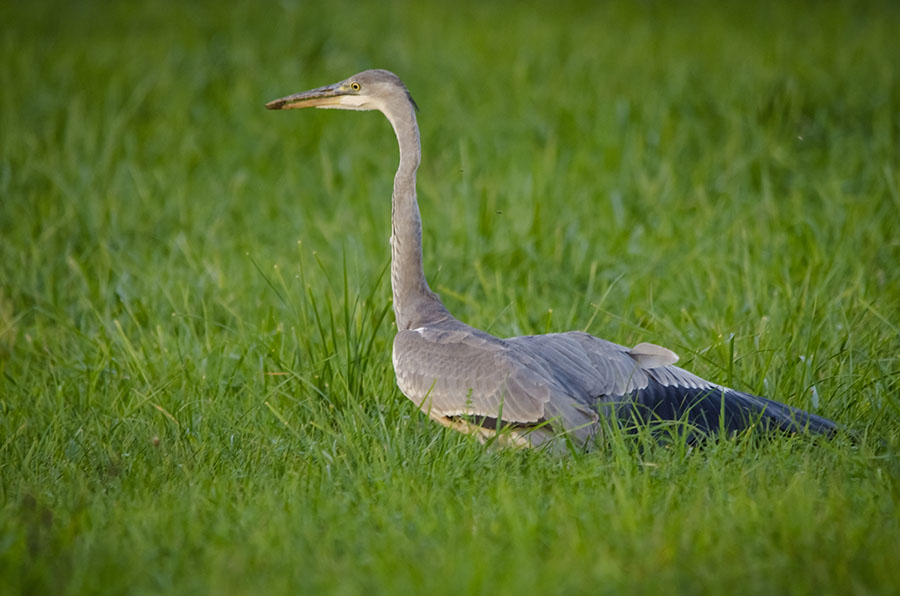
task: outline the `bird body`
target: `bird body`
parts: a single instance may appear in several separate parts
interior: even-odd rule
[[[679,421],[689,425],[691,437],[722,431],[734,432],[755,426],[791,432],[806,430],[830,435],[837,427],[832,421],[780,403],[714,384],[673,365],[679,357],[666,348],[642,342],[631,349],[578,331],[501,339],[456,320],[427,285],[422,262],[422,229],[416,194],[416,173],[422,156],[414,102],[401,79],[385,70],[368,70],[335,84],[272,101],[265,106],[271,110],[310,107],[380,111],[389,119],[399,142],[400,160],[392,192],[391,281],[397,330],[393,345],[392,359],[398,385],[402,392],[430,417],[445,426],[485,438],[505,429],[501,436],[515,444],[537,446],[565,433],[576,445],[589,445],[605,420],[643,424],[656,420]]]

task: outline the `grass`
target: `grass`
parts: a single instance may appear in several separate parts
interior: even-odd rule
[[[444,4],[387,2],[364,8],[348,3],[256,5],[63,3],[0,4],[0,518],[0,583],[6,593],[697,593],[896,594],[900,533],[900,267],[900,93],[895,40],[900,14],[893,3],[538,3]],[[389,196],[397,151],[388,124],[379,115],[324,112],[270,113],[263,102],[375,66],[391,68],[405,79],[421,108],[424,158],[419,180],[428,279],[458,318],[501,335],[582,329],[621,343],[655,342],[674,348],[695,373],[832,417],[858,434],[858,441],[718,439],[700,451],[616,437],[589,454],[572,457],[489,448],[426,421],[396,389],[389,357],[394,325],[387,277]]]

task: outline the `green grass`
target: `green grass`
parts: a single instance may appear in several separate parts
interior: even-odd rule
[[[506,593],[897,593],[900,546],[900,82],[896,39],[900,15],[895,3],[593,3],[351,4],[58,3],[0,4],[0,511],[0,591],[7,593]],[[397,150],[387,121],[375,114],[265,111],[266,100],[338,80],[375,65],[399,72],[419,104],[424,156],[419,182],[428,279],[458,318],[501,335],[582,329],[620,343],[654,342],[672,347],[697,374],[831,417],[858,433],[858,441],[718,439],[700,451],[612,437],[607,445],[579,457],[490,448],[428,422],[396,389],[390,362],[393,321],[387,275],[390,191]]]

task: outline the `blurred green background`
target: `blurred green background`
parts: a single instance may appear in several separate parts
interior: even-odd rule
[[[12,593],[547,592],[895,593],[898,549],[900,245],[900,5],[894,2],[460,2],[335,3],[6,2],[0,6],[0,578]],[[428,423],[395,388],[390,362],[393,318],[387,277],[391,182],[398,155],[389,125],[379,114],[265,111],[265,101],[335,81],[372,66],[390,69],[403,78],[418,103],[424,158],[418,175],[428,281],[458,318],[499,335],[582,329],[620,343],[657,342],[680,353],[682,365],[707,378],[832,417],[857,433],[858,442],[817,443],[791,437],[760,444],[746,438],[717,442],[700,452],[648,443],[636,450],[621,441],[574,458],[488,448]]]

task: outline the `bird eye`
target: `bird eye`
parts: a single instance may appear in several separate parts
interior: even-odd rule
[[[350,84],[350,88],[354,91],[358,91],[360,90],[360,86],[359,83],[355,82],[353,82]]]

